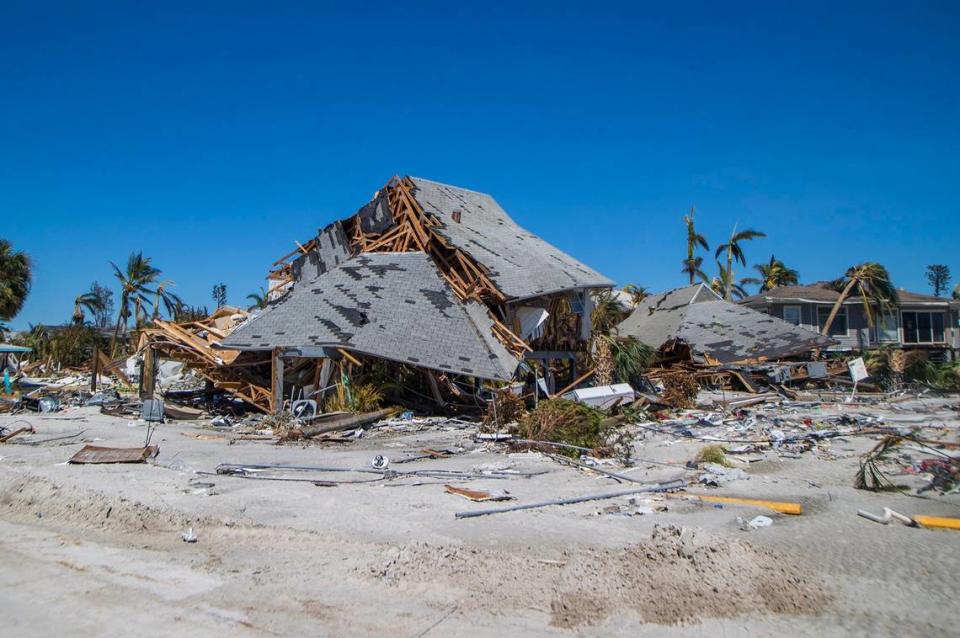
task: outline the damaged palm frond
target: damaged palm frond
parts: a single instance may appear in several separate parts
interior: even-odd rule
[[[615,377],[617,382],[637,385],[642,375],[657,362],[657,354],[654,349],[632,337],[611,339],[611,351]]]
[[[620,418],[607,418],[603,412],[589,406],[560,398],[556,398],[541,402],[534,410],[523,417],[518,424],[518,432],[525,439],[536,441],[554,442],[591,450],[595,455],[629,457],[631,440],[629,433],[624,428],[620,428]],[[574,457],[579,456],[579,451],[575,449],[561,448],[561,453]]]
[[[885,437],[861,459],[859,468],[855,476],[854,483],[854,488],[872,491],[889,490],[895,490],[899,489],[880,469],[879,464],[888,459],[894,449],[904,441],[904,437],[891,435]]]
[[[518,422],[526,415],[527,411],[522,397],[514,393],[508,388],[504,388],[495,392],[493,400],[489,403],[482,422],[485,430],[498,429],[509,424]]]

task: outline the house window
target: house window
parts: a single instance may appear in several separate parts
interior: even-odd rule
[[[904,343],[940,343],[944,341],[944,314],[939,312],[905,311],[902,314],[904,337]]]
[[[798,327],[801,323],[801,307],[797,305],[787,305],[783,307],[783,320]]]
[[[846,336],[848,332],[847,325],[847,308],[842,306],[830,326],[829,335],[834,336]],[[817,306],[818,327],[821,331],[827,320],[832,310],[832,306]]]
[[[884,312],[879,315],[877,323],[877,336],[879,341],[899,341],[899,327],[896,312]]]

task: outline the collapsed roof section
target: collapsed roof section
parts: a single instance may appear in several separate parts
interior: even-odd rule
[[[298,286],[310,284],[313,279],[362,255],[381,253],[423,253],[432,260],[443,280],[461,302],[475,301],[487,308],[492,335],[518,360],[531,347],[513,331],[518,329],[514,301],[613,286],[611,281],[517,225],[491,196],[418,178],[394,177],[352,216],[328,225],[311,241],[298,245],[298,250],[278,260],[270,274],[270,301],[276,301]],[[582,325],[589,325],[588,311],[584,309]]]
[[[342,349],[439,371],[497,380],[512,379],[519,362],[493,334],[493,322],[483,305],[474,300],[461,301],[453,292],[430,257],[424,252],[362,254],[296,286],[290,293],[224,339],[221,347],[238,350],[271,350],[278,347],[310,351]]]
[[[613,282],[515,223],[498,203],[490,195],[418,178],[412,178],[414,196],[427,214],[439,220],[436,232],[485,267],[492,282],[509,298],[524,299],[571,289],[612,286]]]
[[[476,295],[502,302],[530,298],[573,289],[612,287],[612,281],[518,225],[490,195],[418,178],[394,178],[352,217],[331,224],[319,232],[317,237],[274,264],[279,267],[274,273],[275,288],[315,276],[361,252],[395,252],[422,251],[434,257],[446,277],[467,296]]]
[[[631,336],[645,344],[658,349],[673,340],[680,340],[690,347],[693,355],[708,363],[727,363],[750,360],[774,360],[834,345],[834,340],[757,311],[723,300],[703,283],[670,291],[649,297],[618,326],[619,336]]]

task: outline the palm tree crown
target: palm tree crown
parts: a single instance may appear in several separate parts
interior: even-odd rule
[[[260,287],[259,292],[251,293],[245,297],[252,302],[248,309],[250,311],[267,308],[268,302],[268,295],[266,290],[262,287]]]
[[[733,266],[735,260],[745,267],[746,261],[740,242],[746,241],[766,236],[765,233],[749,229],[737,232],[735,225],[730,238],[726,243],[719,245],[715,252],[715,258],[719,258],[721,254],[726,253],[726,268],[720,271],[727,274],[720,274],[725,280],[724,298],[728,301],[732,299],[732,287],[734,283]]]
[[[153,302],[153,312],[151,318],[153,320],[159,319],[161,304],[166,311],[169,317],[174,318],[184,303],[181,298],[167,289],[175,285],[173,281],[165,280],[157,285]]]
[[[787,268],[785,264],[780,260],[776,259],[773,254],[767,264],[755,264],[754,269],[762,276],[759,278],[750,278],[742,280],[743,283],[760,284],[759,292],[764,292],[780,286],[797,285],[799,280],[799,274],[797,270]]]
[[[649,293],[645,287],[632,284],[627,284],[623,286],[622,291],[623,292],[630,296],[630,303],[635,309],[645,298],[649,296]]]
[[[717,262],[718,276],[711,279],[709,283],[712,290],[717,294],[725,298],[728,293],[731,298],[740,299],[748,296],[746,291],[743,285],[756,282],[751,278],[743,279],[739,282],[731,280],[732,275],[731,271],[727,270],[720,262]]]
[[[702,270],[703,257],[694,256],[698,246],[705,250],[709,250],[709,246],[707,241],[703,235],[696,232],[694,222],[695,207],[692,207],[689,215],[684,216],[684,220],[687,232],[687,255],[683,262],[683,266],[681,272],[688,274],[691,286],[697,277],[706,282],[707,276]]]
[[[84,308],[93,315],[103,310],[103,301],[100,296],[93,292],[87,292],[79,295],[75,298],[75,302],[72,319],[75,324],[82,325],[85,320]]]
[[[0,239],[0,320],[9,320],[19,313],[30,291],[32,278],[31,262],[28,256],[22,251],[15,251],[8,240]]]
[[[131,315],[131,304],[136,313],[138,320],[142,319],[143,307],[152,306],[152,302],[147,295],[157,294],[155,290],[151,290],[148,286],[153,283],[159,278],[161,271],[151,265],[151,258],[143,256],[142,251],[129,255],[126,270],[121,270],[115,263],[110,262],[114,270],[114,274],[121,286],[121,293],[118,317],[113,337],[111,343],[111,354],[115,356],[115,346],[121,327],[125,326]]]
[[[882,309],[887,308],[898,302],[899,297],[896,289],[892,283],[887,269],[879,263],[873,262],[866,262],[849,268],[842,279],[833,282],[833,286],[840,288],[840,295],[833,307],[830,314],[821,330],[822,334],[827,335],[834,319],[843,303],[855,292],[862,300],[869,327],[874,327],[874,310],[877,306]]]

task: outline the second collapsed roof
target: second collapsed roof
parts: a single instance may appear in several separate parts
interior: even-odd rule
[[[671,339],[678,339],[688,344],[695,355],[706,356],[722,363],[755,359],[772,360],[834,345],[834,340],[763,313],[723,300],[703,284],[699,284],[648,297],[618,327],[619,336],[631,336],[653,348],[659,348]]]

